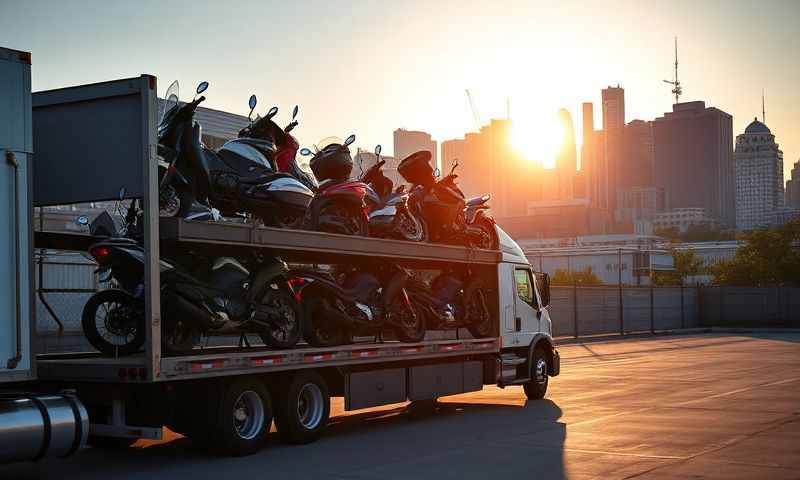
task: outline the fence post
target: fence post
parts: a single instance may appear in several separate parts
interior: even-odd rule
[[[697,284],[696,312],[697,317],[696,320],[698,326],[704,326],[704,322],[702,316],[702,292],[700,283]]]
[[[624,324],[623,301],[622,276],[622,252],[620,247],[618,250],[618,278],[619,312],[620,334],[624,335],[625,331]]]
[[[650,287],[650,306],[649,304],[650,310],[650,327],[651,333],[655,334],[655,330],[654,307],[654,286],[651,280]]]
[[[683,283],[681,283],[680,288],[680,294],[681,316],[681,328],[684,329],[686,328],[685,322],[684,305],[684,288]]]
[[[579,338],[578,323],[578,306],[577,287],[577,283],[575,280],[573,283],[573,309],[574,331],[574,338]]]

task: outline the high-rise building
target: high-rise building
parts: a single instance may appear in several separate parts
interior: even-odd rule
[[[748,230],[767,227],[775,222],[775,212],[784,206],[783,155],[773,135],[767,126],[756,118],[746,128],[744,133],[737,136],[734,154],[736,195],[736,228],[740,230]]]
[[[558,116],[563,132],[562,142],[556,156],[556,171],[558,186],[558,197],[561,199],[569,199],[573,198],[573,180],[577,172],[577,154],[576,150],[574,128],[571,116],[568,110],[562,108],[558,112]]]
[[[706,213],[729,228],[735,226],[735,188],[733,155],[732,118],[730,114],[713,107],[706,108],[703,101],[674,104],[672,112],[667,112],[653,122],[654,153],[654,185],[664,189],[668,209],[685,208],[704,208]]]
[[[441,142],[441,153],[440,157],[441,161],[441,171],[449,171],[452,167],[455,160],[457,160],[462,163],[465,159],[466,140],[462,139],[454,139]]]
[[[432,153],[432,166],[435,168],[439,166],[438,162],[437,147],[436,141],[433,140],[430,134],[420,131],[413,131],[402,129],[396,129],[393,135],[394,156],[400,161],[410,155],[418,151],[426,150]]]
[[[633,120],[625,126],[624,131],[623,153],[622,162],[620,166],[619,188],[644,187],[653,185],[654,148],[652,122],[637,120]]]
[[[585,181],[585,186],[586,198],[589,199],[591,207],[595,208],[599,208],[599,180],[598,157],[601,152],[599,139],[602,135],[594,130],[594,123],[593,104],[589,102],[582,103],[582,127],[581,168]]]
[[[603,139],[603,145],[602,160],[598,162],[599,172],[599,207],[606,209],[610,212],[614,212],[616,203],[617,191],[620,185],[620,170],[622,165],[625,116],[624,89],[618,86],[602,89]]]
[[[800,159],[792,167],[790,179],[786,181],[785,196],[785,203],[786,207],[795,208],[800,208]]]

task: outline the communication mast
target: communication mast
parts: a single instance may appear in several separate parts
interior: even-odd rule
[[[682,93],[682,88],[678,76],[678,62],[677,41],[677,37],[675,37],[674,44],[675,53],[674,74],[674,78],[672,81],[668,80],[663,80],[664,82],[673,86],[673,88],[671,91],[675,96],[675,104],[679,103],[679,98]]]
[[[469,89],[466,89],[465,91],[472,114],[477,128],[479,132],[481,130],[482,124],[480,116]]]

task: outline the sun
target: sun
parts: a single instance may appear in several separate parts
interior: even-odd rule
[[[512,122],[511,144],[513,148],[530,161],[541,163],[544,168],[554,168],[556,156],[564,141],[565,133],[564,128],[555,116],[549,118],[545,117],[513,117]]]

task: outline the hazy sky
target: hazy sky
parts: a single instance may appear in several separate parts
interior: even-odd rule
[[[530,128],[529,155],[541,157],[537,132],[551,132],[559,106],[569,108],[580,136],[580,102],[595,101],[596,126],[600,127],[600,89],[618,82],[626,91],[626,120],[655,118],[671,108],[673,99],[664,80],[672,77],[673,35],[679,36],[680,74],[685,93],[681,101],[702,100],[734,115],[734,137],[761,111],[761,88],[766,90],[766,121],[783,149],[786,175],[800,154],[800,1],[608,1],[575,2],[501,1],[220,1],[166,2],[146,1],[0,1],[0,45],[32,52],[34,91],[151,73],[158,77],[159,96],[173,79],[179,79],[185,99],[201,79],[211,82],[205,106],[246,114],[248,95],[257,93],[261,113],[277,103],[283,122],[296,102],[301,106],[299,138],[305,146],[325,136],[357,133],[357,144],[367,149],[380,142],[391,152],[392,132],[397,127],[428,130],[439,140],[459,137],[476,127],[463,90],[471,89],[482,119],[506,116],[506,99],[510,97],[512,118]]]

